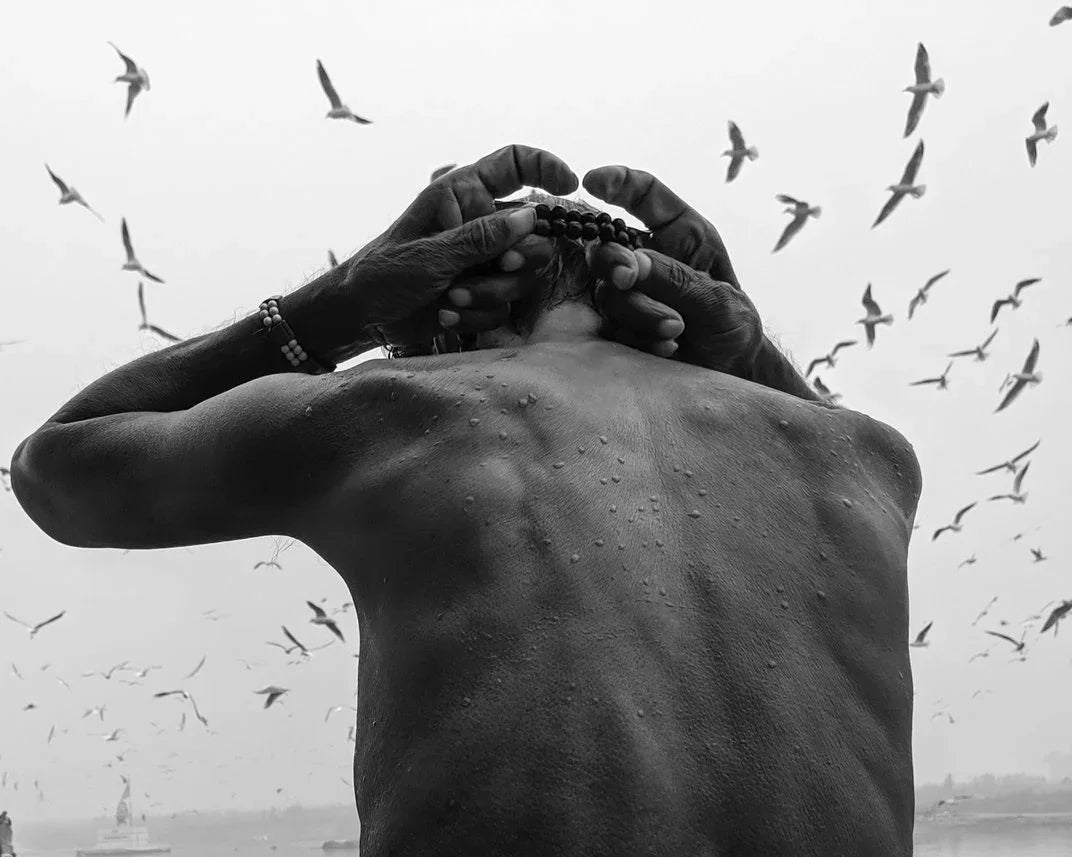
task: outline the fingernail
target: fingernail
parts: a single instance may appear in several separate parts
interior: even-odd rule
[[[658,323],[656,330],[659,337],[663,339],[672,339],[680,335],[684,328],[684,323],[678,319],[665,319]]]
[[[521,237],[531,231],[535,223],[535,207],[527,205],[514,211],[508,216],[507,220],[511,234]]]
[[[616,266],[611,273],[611,280],[616,287],[622,290],[626,290],[632,285],[633,279],[633,272],[628,268],[624,266]]]
[[[671,340],[665,340],[655,344],[652,348],[653,352],[658,356],[669,357],[673,355],[678,348],[678,342]]]
[[[519,270],[525,263],[525,257],[519,252],[515,250],[507,250],[500,258],[499,266],[501,270],[509,272]]]
[[[639,251],[635,252],[638,262],[638,266],[637,281],[643,281],[647,279],[651,272],[652,266],[651,258],[645,253]]]
[[[456,325],[460,320],[460,315],[452,311],[444,309],[440,309],[438,315],[439,323],[444,327],[450,327]]]
[[[449,290],[448,295],[452,303],[460,307],[466,307],[472,304],[472,297],[471,292],[467,289],[459,288]]]

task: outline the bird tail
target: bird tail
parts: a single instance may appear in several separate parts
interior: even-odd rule
[[[914,198],[919,198],[923,196],[926,190],[926,185],[919,185],[911,189],[908,193]]]
[[[933,82],[933,95],[937,98],[941,97],[945,90],[945,86],[944,79],[940,78]]]
[[[754,160],[758,158],[758,149],[755,147],[749,147],[746,151],[746,157],[750,160]]]
[[[821,207],[815,206],[810,209],[809,212],[810,215],[816,218],[819,218],[821,214]]]
[[[1046,133],[1045,139],[1049,142],[1051,142],[1057,137],[1058,131],[1058,127],[1054,124]]]

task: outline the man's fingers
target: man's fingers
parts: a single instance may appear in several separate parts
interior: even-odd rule
[[[635,281],[639,268],[638,258],[633,250],[615,242],[603,242],[591,241],[585,249],[587,267],[593,275],[613,285],[619,289],[629,289]]]
[[[709,274],[714,279],[727,282],[739,288],[727,251],[715,227],[659,180],[649,173],[619,165],[595,168],[584,175],[583,186],[587,191],[613,205],[619,206],[638,218],[654,233],[647,245],[652,248],[682,261],[691,267]]]
[[[441,326],[462,334],[484,332],[506,325],[510,319],[510,308],[508,304],[488,309],[463,309],[455,307],[444,307],[438,311],[438,321]]]
[[[480,159],[470,167],[455,171],[461,181],[465,181],[469,170],[476,176],[493,199],[511,194],[526,186],[541,188],[554,195],[561,196],[571,193],[578,188],[578,178],[561,159],[551,153],[532,147],[515,144],[505,147]]]
[[[604,284],[596,293],[596,303],[603,315],[611,321],[615,328],[625,328],[636,334],[640,339],[650,342],[673,339],[681,335],[685,327],[684,321],[679,313],[671,307],[635,289],[623,291]]]
[[[414,270],[419,270],[421,262],[425,265],[423,269],[451,279],[463,271],[496,258],[532,233],[535,222],[535,210],[531,205],[497,212],[468,221],[457,227],[430,238],[420,239],[409,244],[405,249],[416,256]]]

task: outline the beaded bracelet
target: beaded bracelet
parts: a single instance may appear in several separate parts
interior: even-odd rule
[[[608,212],[597,213],[566,208],[560,205],[550,206],[540,203],[535,206],[536,212],[535,235],[559,237],[587,242],[598,239],[602,243],[615,242],[634,250],[643,247],[643,242],[652,233],[626,226],[622,218],[612,218]],[[523,201],[495,201],[496,210],[528,204]]]
[[[309,354],[298,342],[295,334],[286,321],[282,317],[279,310],[278,301],[282,299],[282,294],[268,298],[259,305],[259,311],[262,327],[257,333],[264,333],[272,343],[279,346],[281,352],[293,368],[299,369],[310,374],[325,374],[335,371],[335,365]]]

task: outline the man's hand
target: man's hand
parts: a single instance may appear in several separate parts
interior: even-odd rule
[[[588,265],[606,283],[596,294],[597,305],[608,321],[604,333],[608,338],[664,356],[732,374],[745,375],[756,358],[764,338],[758,311],[740,288],[723,243],[715,227],[651,174],[621,166],[606,166],[588,172],[583,183],[586,190],[608,203],[619,206],[640,219],[653,234],[645,249],[634,251],[614,243],[588,245]]]
[[[515,145],[504,148],[466,167],[454,170],[427,186],[396,222],[348,262],[343,286],[352,291],[362,324],[373,333],[373,340],[407,348],[428,343],[443,329],[438,310],[448,306],[445,293],[464,270],[478,268],[501,256],[532,232],[536,214],[531,207],[495,212],[494,201],[530,185],[556,195],[572,193],[578,186],[578,179],[560,158],[539,149]],[[498,315],[484,317],[488,310],[477,307],[468,312],[470,325],[480,330],[499,325]]]

